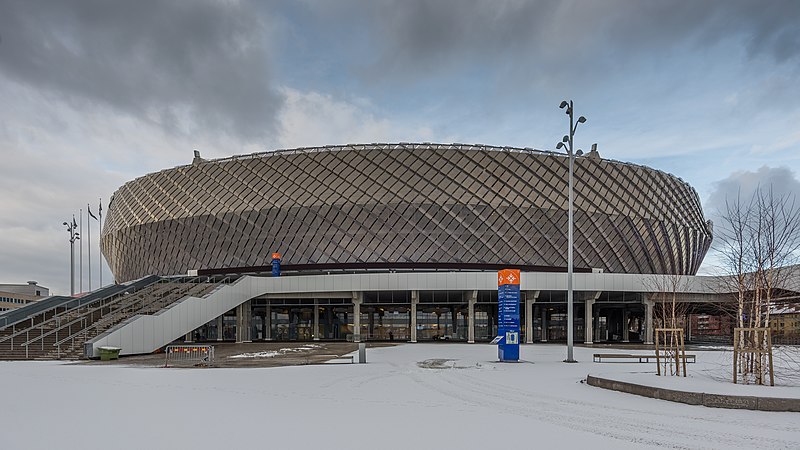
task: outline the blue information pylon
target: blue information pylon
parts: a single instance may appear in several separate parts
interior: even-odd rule
[[[505,269],[498,272],[498,335],[493,342],[498,344],[498,357],[501,362],[519,361],[519,346],[520,324],[519,306],[520,298],[520,271],[516,269]]]

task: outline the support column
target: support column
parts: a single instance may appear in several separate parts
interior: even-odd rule
[[[477,299],[477,295],[478,291],[474,290],[468,294],[468,343],[475,343],[475,322],[474,318],[475,314],[475,306]]]
[[[271,323],[272,315],[271,306],[268,302],[266,306],[265,317],[264,334],[265,340],[272,340],[272,336]],[[266,301],[269,302],[269,300]]]
[[[594,329],[593,327],[594,323],[594,319],[593,308],[595,302],[601,294],[601,292],[597,292],[592,296],[586,298],[585,303],[584,322],[585,340],[585,344],[593,344]]]
[[[192,337],[193,331],[189,331],[185,336],[184,342],[187,343],[192,343],[193,341]]]
[[[368,316],[367,331],[367,336],[364,337],[365,339],[373,337],[374,333],[375,316],[376,308],[372,307],[373,308],[369,308]]]
[[[250,336],[251,330],[251,301],[249,300],[236,307],[236,343],[242,343],[251,342]]]
[[[684,321],[686,332],[686,339],[685,337],[686,342],[691,342],[692,340],[692,335],[691,316],[688,311],[684,315]]]
[[[419,296],[418,291],[411,291],[411,307],[410,311],[411,327],[411,342],[416,344],[417,340],[417,305],[419,301]]]
[[[644,306],[645,312],[645,337],[644,344],[653,344],[653,336],[654,332],[653,325],[653,315],[654,301],[648,298],[647,294],[643,294],[642,301]]]
[[[594,340],[597,341],[605,340],[606,339],[601,339],[600,333],[599,320],[600,315],[599,317],[600,308],[598,307],[599,308],[594,308],[594,323],[599,325],[598,326],[594,331]]]
[[[533,305],[538,298],[540,291],[528,291],[527,294],[525,304],[525,316],[526,344],[532,344],[533,342],[534,329],[533,318]]]
[[[318,299],[314,298],[313,325],[313,329],[312,338],[315,342],[319,340],[319,308]]]
[[[260,316],[261,322],[261,331],[262,329],[261,338],[262,340],[266,340],[267,321],[266,316],[267,315],[262,315]]]
[[[217,341],[222,341],[223,339],[223,325],[224,327],[223,318],[224,314],[222,315],[221,315],[216,319],[217,323]]]
[[[594,300],[587,298],[585,302],[585,318],[584,322],[585,338],[585,344],[593,344],[593,320],[594,322],[593,310]]]
[[[354,325],[353,338],[353,342],[361,342],[361,313],[360,309],[363,298],[363,292],[353,292],[352,297],[353,307],[354,305],[353,312],[354,315],[353,320]]]
[[[541,313],[542,331],[541,342],[546,343],[548,340],[547,317],[547,309],[545,305],[543,305],[541,309]]]
[[[623,340],[625,343],[629,342],[629,329],[628,324],[629,316],[629,312],[626,305],[624,305],[623,308],[623,330],[622,334]]]

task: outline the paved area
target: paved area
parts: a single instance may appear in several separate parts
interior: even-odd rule
[[[215,359],[212,367],[241,368],[264,367],[275,367],[330,363],[350,363],[346,360],[335,360],[339,357],[358,350],[358,344],[349,342],[319,342],[268,342],[246,343],[208,343],[214,346]],[[117,360],[107,361],[92,360],[81,363],[89,365],[126,365],[150,367],[163,367],[165,363],[165,353],[155,353],[147,355],[124,356]],[[367,343],[367,349],[396,345],[391,343]],[[194,362],[175,363],[171,362],[170,367],[193,367]],[[202,346],[206,343],[197,343]],[[359,360],[356,354],[355,361]]]
[[[315,342],[265,342],[243,343],[221,342],[199,343],[203,345],[208,344],[215,346],[215,361],[212,367],[246,368],[251,367],[275,367],[330,363],[346,363],[350,361],[335,359],[342,356],[357,351],[358,344],[350,342],[334,342],[319,341]],[[148,355],[125,356],[113,361],[101,361],[97,360],[83,361],[82,364],[94,365],[113,364],[152,367],[163,367],[165,360],[165,353],[155,353]],[[594,348],[596,352],[604,349],[653,350],[653,345],[627,344],[595,344],[588,347],[578,343],[576,347]],[[367,342],[367,349],[398,345],[398,343],[386,342]],[[190,363],[174,364],[170,366],[183,367],[193,367]],[[563,343],[554,343],[553,345],[563,346]],[[436,345],[444,343],[428,343]],[[691,347],[687,346],[687,352]]]

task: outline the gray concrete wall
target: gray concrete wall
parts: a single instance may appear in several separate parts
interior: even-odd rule
[[[658,399],[694,405],[699,405],[718,408],[792,412],[800,412],[800,399],[747,396],[702,393],[674,390],[648,386],[608,379],[588,375],[586,380],[589,385],[611,390]]]

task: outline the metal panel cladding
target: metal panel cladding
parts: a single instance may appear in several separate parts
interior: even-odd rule
[[[494,264],[566,267],[568,158],[561,154],[518,148],[428,143],[352,145],[284,150],[205,161],[152,173],[124,184],[113,196],[102,237],[102,250],[118,282],[153,274],[180,274],[192,269],[270,265],[272,252],[281,252],[285,264],[397,263]],[[575,266],[620,273],[695,274],[712,240],[711,224],[705,221],[697,193],[679,178],[647,167],[603,159],[596,154],[575,160]]]

